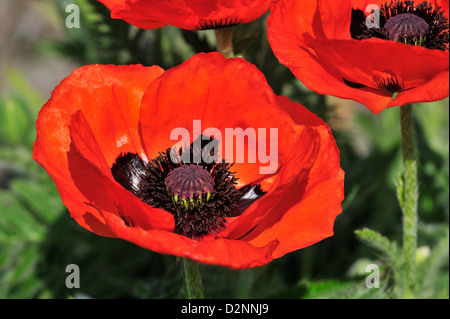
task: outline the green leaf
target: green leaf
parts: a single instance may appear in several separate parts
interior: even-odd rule
[[[439,293],[436,289],[446,283],[446,287],[444,289],[448,296],[449,286],[448,279],[445,281],[441,280],[443,276],[448,278],[449,243],[449,231],[447,228],[446,233],[438,242],[432,250],[430,255],[423,262],[419,264],[417,272],[418,276],[419,287],[418,292],[421,298],[438,298]]]
[[[366,288],[364,280],[358,281],[323,280],[321,281],[310,282],[306,284],[307,288],[307,292],[304,298],[307,299],[377,299],[390,298],[391,294],[385,287],[375,288]]]
[[[41,107],[45,101],[41,94],[31,85],[23,73],[18,70],[14,68],[10,67],[5,72],[5,78],[8,84],[12,87],[13,91],[21,95],[19,96],[23,99],[25,110],[30,115],[32,119],[35,119]]]
[[[387,238],[375,231],[367,228],[363,228],[362,230],[356,230],[355,232],[359,239],[361,240],[369,246],[375,249],[381,253],[386,257],[392,262],[391,267],[397,264],[401,257],[399,251],[397,244],[394,242],[392,242]]]
[[[8,144],[14,145],[23,143],[27,135],[29,129],[30,123],[29,117],[26,111],[23,103],[16,98],[10,97],[6,97],[0,100],[0,141],[2,137]]]
[[[39,259],[39,254],[38,245],[35,243],[16,242],[15,244],[5,244],[0,241],[0,298],[31,298],[38,295],[42,289],[42,282],[35,274],[35,269]]]
[[[7,189],[0,189],[0,298],[29,298],[50,297],[50,291],[46,289],[42,279],[37,271],[38,264],[42,258],[40,249],[57,217],[61,214],[63,206],[53,183],[42,170],[30,170],[28,178],[14,179],[10,182]]]
[[[23,241],[38,241],[42,239],[45,229],[42,224],[37,222],[36,218],[32,215],[22,203],[21,201],[14,196],[8,191],[0,191],[0,212],[1,210],[0,219],[0,242]]]
[[[57,195],[56,187],[51,183],[45,183],[39,184],[35,181],[25,180],[16,180],[11,183],[11,188],[23,202],[35,215],[38,220],[45,223],[52,223],[59,216],[63,206],[61,201]]]

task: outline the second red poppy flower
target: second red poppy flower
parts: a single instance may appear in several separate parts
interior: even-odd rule
[[[98,0],[110,9],[112,18],[122,19],[135,26],[145,29],[152,29],[161,27],[167,25],[172,25],[183,29],[192,30],[199,30],[229,27],[250,22],[258,18],[268,11],[270,6],[271,0],[210,0],[206,1],[202,0]]]
[[[449,38],[448,9],[448,0],[436,0],[419,2],[409,1],[361,0],[338,0],[334,1],[320,0],[301,1],[291,0],[278,0],[273,3],[268,20],[268,36],[270,44],[279,61],[289,67],[296,77],[310,89],[320,93],[358,101],[377,113],[388,107],[418,102],[428,102],[442,99],[449,96],[449,59],[448,42]]]

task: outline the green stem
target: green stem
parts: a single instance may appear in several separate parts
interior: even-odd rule
[[[186,288],[187,296],[190,299],[203,299],[204,297],[202,284],[199,269],[199,265],[198,263],[187,258],[184,258],[183,263],[184,261],[184,272]]]
[[[412,105],[405,105],[400,107],[401,134],[402,138],[402,149],[404,170],[403,175],[403,191],[402,206],[403,216],[403,250],[405,266],[403,270],[405,272],[403,288],[403,297],[407,298],[414,297],[414,284],[416,280],[416,258],[417,236],[417,224],[418,214],[417,215],[418,197],[417,166],[415,148],[415,141],[414,137]]]
[[[227,58],[234,57],[234,51],[232,41],[232,37],[234,28],[233,27],[230,27],[226,28],[214,29],[216,40],[217,51],[221,53]]]

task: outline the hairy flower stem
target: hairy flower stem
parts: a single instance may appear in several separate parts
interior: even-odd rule
[[[418,199],[417,164],[416,161],[414,132],[413,125],[413,120],[412,105],[405,105],[400,107],[401,134],[402,138],[402,149],[404,170],[403,175],[403,191],[401,195],[403,198],[401,199],[403,215],[403,252],[405,267],[403,270],[405,273],[403,287],[403,297],[406,298],[414,297],[414,284],[416,280],[416,257],[417,235],[417,225],[418,213],[417,215]]]
[[[214,30],[215,34],[216,40],[217,51],[221,53],[227,58],[229,58],[234,57],[234,53],[232,41],[232,38],[234,27],[226,27],[228,28],[224,28],[216,29]]]
[[[199,265],[198,263],[187,258],[183,258],[184,268],[184,273],[186,288],[187,297],[190,299],[203,299],[204,297],[203,289],[199,269]]]

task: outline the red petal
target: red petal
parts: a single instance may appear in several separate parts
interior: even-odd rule
[[[339,152],[328,128],[327,127],[304,128],[293,150],[268,193],[257,201],[220,235],[229,238],[237,238],[247,241],[256,246],[263,246],[276,239],[280,242],[274,253],[275,259],[291,251],[311,245],[333,234],[333,226],[335,218],[341,211],[341,203],[343,199],[343,190],[344,174],[339,165]],[[240,225],[252,225],[250,233]]]
[[[331,40],[321,44],[320,49],[316,47],[319,55],[329,63],[333,63],[335,68],[348,80],[364,84],[383,94],[384,90],[377,87],[377,79],[384,77],[394,77],[405,88],[400,94],[408,97],[411,102],[433,101],[433,97],[444,98],[448,96],[448,85],[449,53],[437,50],[431,50],[418,46],[413,46],[395,42],[376,39],[363,40],[365,41],[349,40]],[[376,108],[371,108],[375,113],[381,107],[385,108],[392,104],[387,103]],[[404,99],[402,98],[394,102],[396,106]],[[434,81],[431,85],[429,82],[436,78],[443,82]],[[379,64],[375,61],[384,61]],[[327,49],[323,50],[326,44]],[[420,89],[424,87],[429,89]]]
[[[99,135],[105,143],[100,146],[107,165],[111,165],[118,152],[133,151],[141,154],[142,149],[137,131],[139,106],[145,88],[157,77],[164,72],[160,67],[145,67],[136,65],[124,67],[108,66],[87,66],[77,69],[58,86],[53,93],[51,98],[41,110],[36,124],[37,130],[37,137],[34,147],[33,158],[45,168],[56,184],[62,199],[74,219],[82,226],[91,231],[104,236],[113,236],[105,224],[104,220],[97,210],[86,204],[88,201],[75,185],[70,173],[67,153],[70,149],[71,139],[68,125],[77,111],[82,111],[93,130],[97,130]],[[110,117],[102,120],[104,114],[102,110],[107,111]],[[112,119],[114,123],[119,126],[112,126]],[[106,137],[112,139],[107,142]]]
[[[143,202],[116,182],[112,176],[109,165],[105,161],[98,142],[99,137],[95,135],[81,111],[72,116],[72,120],[69,126],[71,138],[70,150],[67,154],[71,176],[76,186],[86,197],[88,205],[102,212],[103,217],[107,214],[112,214],[120,216],[124,219],[129,220],[133,225],[147,230],[152,229],[157,229],[173,231],[174,227],[174,220],[171,214],[163,210],[153,208]]]
[[[118,19],[123,19],[129,23],[144,29],[153,29],[162,27],[167,24],[163,23],[149,19],[148,16],[140,15],[139,11],[136,12],[136,16],[124,17],[119,12],[127,11],[128,5],[125,0],[97,0],[104,4],[107,8],[111,10],[111,17]]]
[[[437,101],[445,98],[449,96],[449,71],[440,73],[433,78],[422,85],[403,92],[398,93],[394,100],[388,105],[388,107],[404,105],[417,102],[428,102]]]
[[[235,269],[250,268],[263,265],[268,263],[273,259],[272,254],[278,243],[276,240],[263,247],[255,247],[246,242],[219,238],[212,240],[206,240],[198,241],[170,232],[159,230],[151,230],[147,231],[139,227],[126,227],[121,219],[117,215],[107,214],[105,218],[109,228],[120,238],[134,243],[142,247],[159,253],[175,255],[180,257],[187,258],[203,263],[224,266]]]

